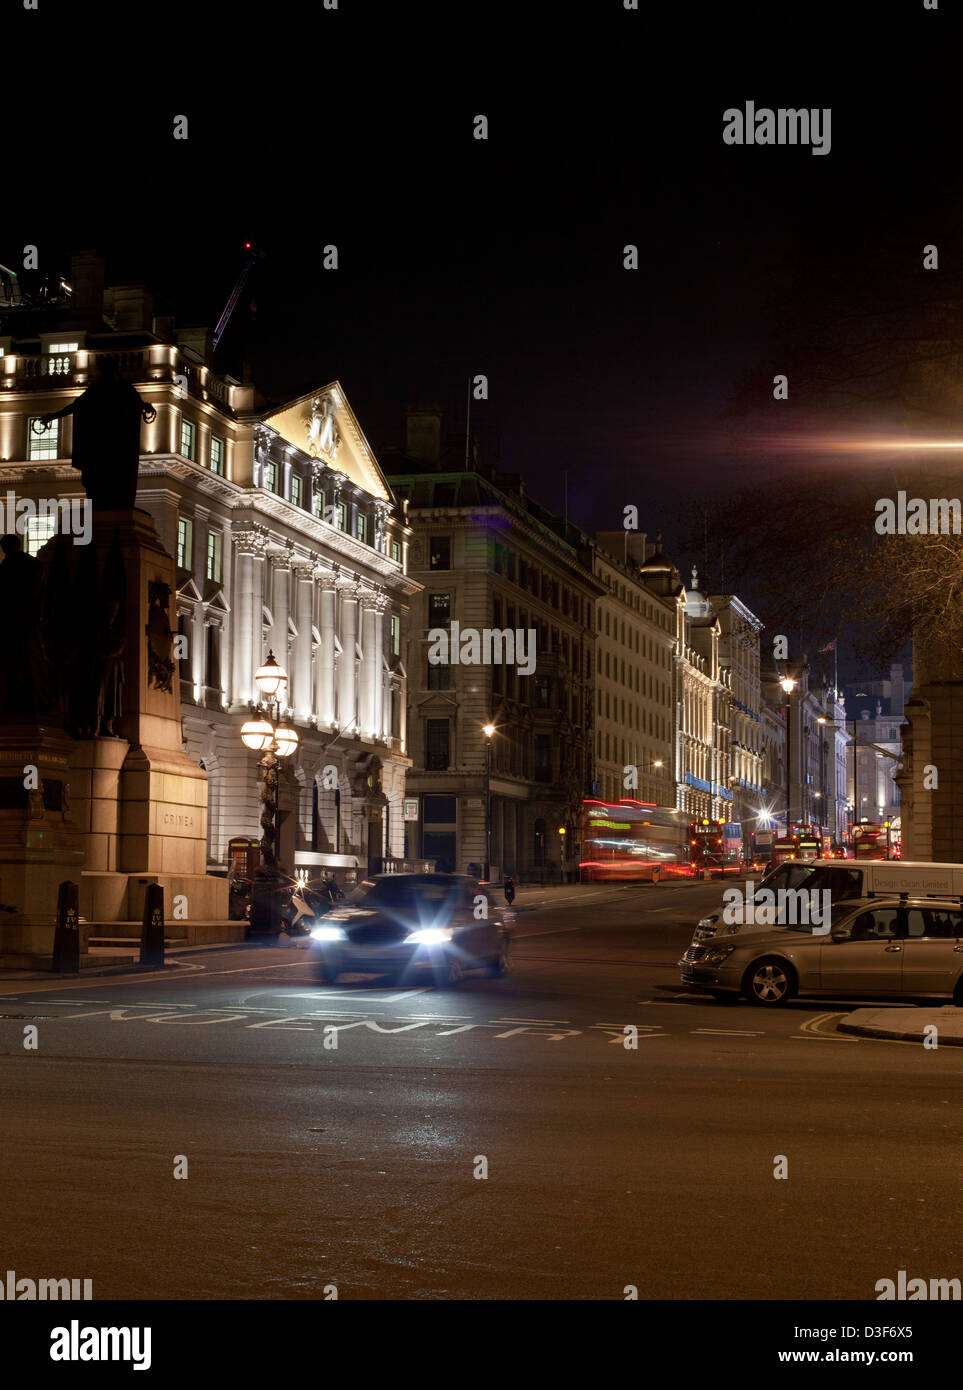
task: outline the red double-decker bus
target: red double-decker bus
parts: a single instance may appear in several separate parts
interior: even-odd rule
[[[622,801],[615,804],[586,799],[582,806],[580,877],[585,881],[658,881],[663,877],[692,877],[710,872],[738,872],[742,861],[742,828],[736,823],[705,820],[690,821],[685,812],[638,801]]]

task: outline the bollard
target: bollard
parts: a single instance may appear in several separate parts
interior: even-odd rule
[[[64,881],[59,884],[57,912],[53,950],[53,971],[79,973],[79,938],[78,885],[70,881]]]
[[[164,888],[157,883],[148,885],[146,892],[142,922],[140,963],[164,966]]]

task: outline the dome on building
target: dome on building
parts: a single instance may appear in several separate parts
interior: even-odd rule
[[[697,567],[693,565],[691,573],[691,586],[686,589],[684,606],[687,615],[694,619],[704,619],[711,617],[711,609],[708,600],[698,587],[698,572]]]

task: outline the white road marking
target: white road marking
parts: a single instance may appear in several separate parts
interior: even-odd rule
[[[762,1031],[758,1031],[727,1029],[709,1029],[704,1028],[700,1029],[690,1030],[690,1033],[703,1034],[726,1035],[749,1036],[761,1036],[765,1035]]]

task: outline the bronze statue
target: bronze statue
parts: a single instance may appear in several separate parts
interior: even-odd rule
[[[114,358],[106,356],[97,359],[98,376],[77,399],[61,410],[41,417],[44,429],[52,422],[72,415],[74,419],[71,465],[80,471],[86,494],[93,507],[108,510],[129,510],[135,507],[138,478],[141,419],[150,424],[156,417],[155,407],[145,404],[133,386],[118,375]]]

